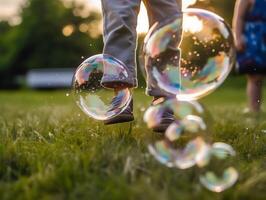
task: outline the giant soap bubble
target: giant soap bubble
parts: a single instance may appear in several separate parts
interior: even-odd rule
[[[152,82],[152,86],[161,88],[166,95],[176,95],[179,100],[195,100],[207,95],[213,91],[224,82],[231,70],[235,60],[235,51],[232,32],[230,28],[221,17],[211,12],[200,9],[186,9],[183,14],[183,20],[179,18],[169,23],[163,25],[159,23],[154,25],[145,39],[144,50],[146,69],[148,81]],[[180,35],[183,29],[182,38]]]
[[[74,92],[75,100],[77,104],[85,114],[97,120],[106,120],[119,114],[128,106],[132,98],[131,90],[127,86],[126,81],[128,77],[128,74],[124,65],[124,64],[115,58],[109,55],[100,54],[91,57],[87,59],[79,66],[74,75],[73,80],[73,88]],[[117,80],[117,82],[111,81],[113,80]],[[119,90],[115,91],[117,87]]]

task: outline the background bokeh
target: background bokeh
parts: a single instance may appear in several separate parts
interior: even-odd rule
[[[25,87],[25,76],[29,70],[43,68],[74,68],[78,66],[84,58],[91,56],[102,51],[103,44],[102,39],[102,23],[100,9],[100,0],[5,0],[0,0],[0,88],[18,88]],[[234,0],[198,0],[192,7],[204,8],[215,12],[224,17],[230,25],[233,14]],[[145,30],[147,30],[145,16],[142,7],[140,18],[142,18],[142,24],[138,27],[139,37],[139,44],[143,39]],[[143,79],[139,74],[139,80],[141,86],[145,83]],[[190,1],[194,4],[195,0]]]

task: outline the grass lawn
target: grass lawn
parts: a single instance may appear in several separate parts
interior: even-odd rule
[[[160,200],[169,199],[181,200],[190,199],[237,199],[242,200],[253,199],[266,199],[266,115],[262,114],[261,118],[257,121],[251,120],[243,115],[242,111],[245,107],[245,83],[243,78],[238,80],[229,79],[224,86],[211,95],[201,100],[213,117],[213,123],[212,140],[229,143],[236,149],[237,155],[234,159],[234,165],[238,170],[240,174],[239,180],[235,186],[225,192],[218,194],[212,193],[200,185],[197,167],[186,170],[169,169],[159,164],[147,151],[147,145],[155,137],[142,121],[143,111],[149,105],[151,98],[144,96],[144,91],[140,89],[135,91],[135,122],[131,124],[126,124],[107,127],[84,116],[74,104],[71,97],[66,96],[67,91],[47,91],[43,92],[31,91],[0,91],[0,200],[11,199],[108,199],[144,199]]]

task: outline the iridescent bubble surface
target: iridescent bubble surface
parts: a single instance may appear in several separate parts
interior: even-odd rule
[[[203,166],[207,164],[209,160],[210,156],[209,149],[210,151],[210,146],[205,142],[203,138],[199,137],[197,137],[189,142],[183,150],[179,150],[176,157],[175,162],[176,167],[180,169],[186,169],[192,167],[197,164],[201,166]]]
[[[163,114],[167,113],[172,115],[174,119],[179,121],[183,119],[189,115],[200,116],[205,116],[204,110],[202,106],[198,102],[194,101],[189,101],[191,102],[185,101],[178,101],[178,100],[174,98],[175,99],[170,99],[156,105],[150,106],[147,110],[144,115],[144,121],[148,124],[148,128],[152,128],[161,123],[161,122],[165,115]]]
[[[231,160],[234,155],[235,157],[235,152],[233,148],[228,144],[219,142],[213,144],[211,150],[210,149],[212,157],[209,166],[207,166],[203,175],[200,175],[200,181],[203,186],[210,190],[214,192],[221,192],[233,186],[237,181],[239,176],[237,171],[234,167],[230,166],[233,162],[232,160]]]
[[[162,117],[164,111],[164,107],[161,105],[154,105],[156,106],[151,106],[148,108],[144,114],[144,122],[146,122],[148,127],[148,128],[152,128],[157,126],[157,125],[161,123]]]
[[[73,91],[76,103],[84,113],[88,116],[97,120],[106,120],[119,114],[128,106],[132,98],[132,94],[130,89],[128,89],[124,83],[128,76],[126,69],[123,63],[111,56],[102,54],[98,54],[87,59],[79,66],[74,75],[73,80]],[[115,82],[111,80],[119,80]],[[118,90],[114,89],[116,88],[121,88]]]
[[[181,123],[177,121],[175,122],[173,122],[167,129],[165,133],[165,137],[170,141],[173,142],[179,139],[185,128],[182,123]]]
[[[165,25],[158,30],[160,31],[155,31],[157,25],[160,25],[155,23],[149,32],[148,35],[145,40],[146,44],[145,45],[145,54],[146,54],[152,58],[154,58],[158,57],[161,53],[165,52],[171,43],[173,43],[173,38],[178,38],[181,33],[182,32],[180,28],[182,25],[182,18],[177,18],[172,22]],[[172,45],[176,46],[180,44],[177,42]]]
[[[154,158],[162,164],[166,165],[168,167],[172,167],[174,166],[175,152],[171,147],[171,145],[168,141],[164,140],[160,140],[162,141],[158,141],[153,145],[149,145],[148,148],[149,152],[154,156]]]
[[[232,167],[226,169],[225,170],[222,176],[220,177],[219,177],[213,172],[208,172],[205,174],[200,176],[200,181],[203,186],[210,190],[214,192],[221,192],[231,187],[235,184],[238,179],[238,173],[236,169]]]
[[[166,95],[171,94],[176,95],[179,100],[195,100],[205,96],[213,91],[222,84],[230,72],[235,61],[235,51],[232,31],[222,18],[215,14],[205,10],[199,9],[188,9],[184,11],[183,20],[177,19],[157,29],[153,28],[145,40],[144,48],[145,58],[148,64],[147,69],[152,77],[156,80],[153,84],[154,87],[159,87],[164,91]],[[183,30],[181,41],[175,39],[180,35],[180,30]]]
[[[217,142],[212,145],[212,153],[216,158],[221,159],[225,159],[230,156],[235,156],[236,154],[232,146],[228,144],[220,142]]]
[[[236,155],[235,151],[229,144],[218,142],[211,144],[209,140],[209,129],[206,124],[209,124],[209,119],[201,105],[195,101],[179,101],[175,98],[164,101],[158,101],[158,103],[150,107],[146,112],[144,116],[144,119],[150,129],[162,122],[166,112],[171,113],[174,119],[165,131],[164,138],[148,146],[149,151],[157,161],[168,167],[181,169],[184,170],[196,166],[201,169],[201,173],[199,177],[200,183],[209,190],[216,192],[221,192],[233,186],[237,181],[239,176],[237,170],[232,166],[233,162],[232,157]]]
[[[191,167],[197,164],[199,166],[204,166],[208,163],[209,159],[210,146],[207,144],[203,138],[206,131],[207,131],[207,127],[204,120],[204,111],[202,106],[197,102],[179,101],[175,98],[161,102],[157,105],[151,106],[146,112],[144,116],[144,120],[147,124],[150,129],[156,126],[161,123],[165,116],[165,112],[169,113],[173,116],[174,120],[169,126],[166,130],[164,136],[164,140],[157,142],[156,141],[154,145],[150,145],[149,148],[150,153],[161,163],[167,166],[180,168],[181,169],[186,169]],[[182,139],[181,143],[178,142]]]

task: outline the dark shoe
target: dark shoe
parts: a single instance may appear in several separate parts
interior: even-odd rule
[[[129,122],[134,120],[133,111],[133,100],[131,100],[131,101],[126,109],[121,113],[109,119],[104,121],[105,126],[106,125],[110,125],[113,124]],[[116,106],[115,107],[116,101],[115,97],[112,102],[112,107],[115,108]]]
[[[163,112],[161,122],[154,127],[152,128],[154,132],[163,133],[165,132],[170,125],[171,124],[175,121],[175,119],[173,111],[169,109],[167,109]],[[169,99],[166,97],[155,97],[152,103],[152,105],[158,105],[164,103],[164,102]]]

